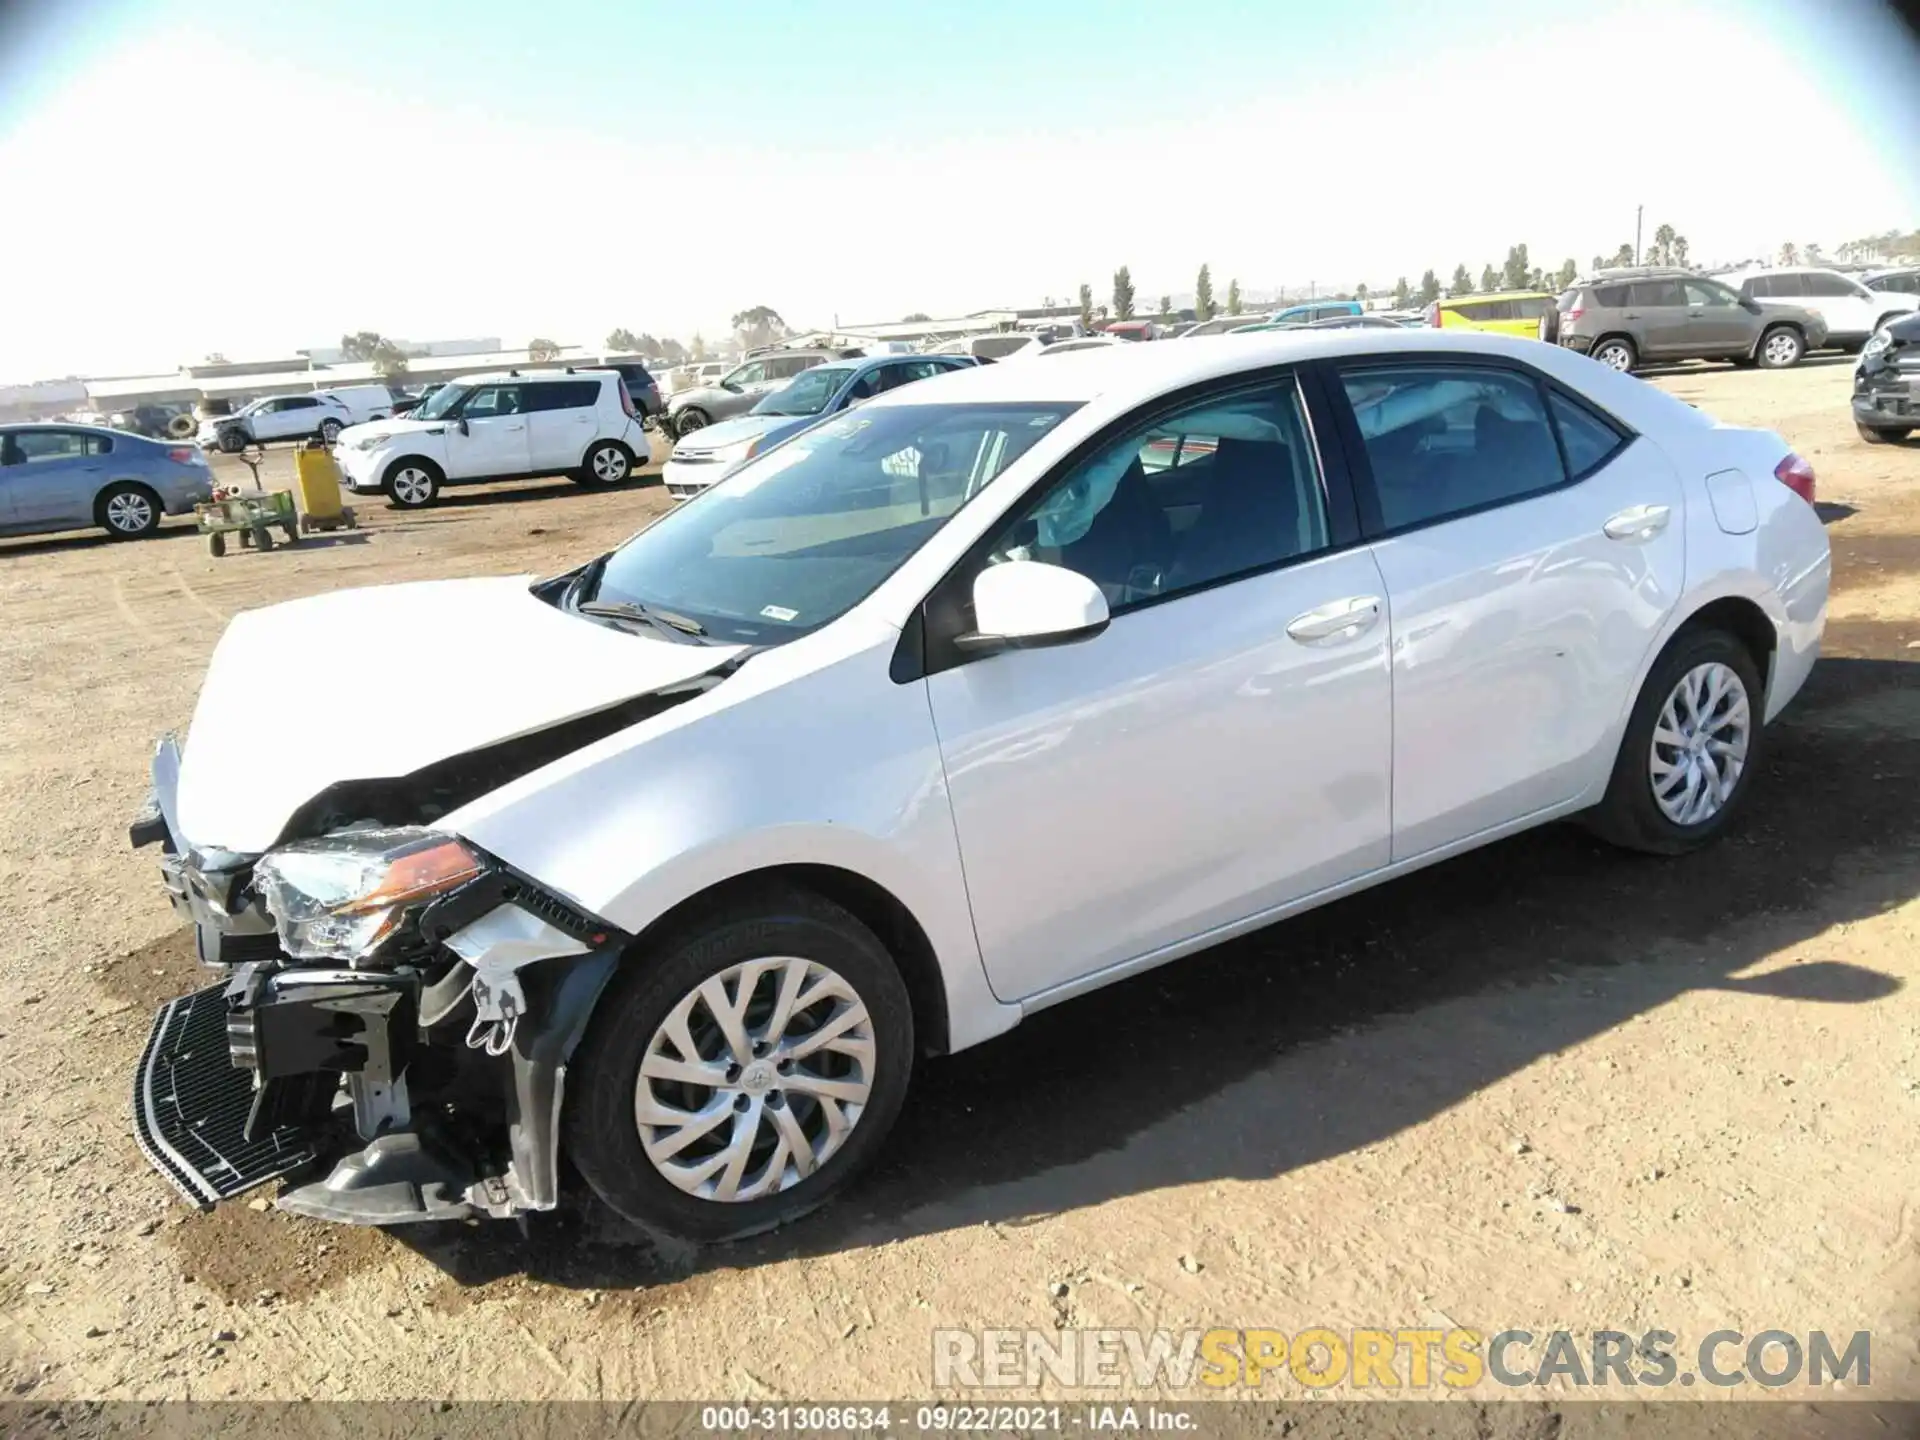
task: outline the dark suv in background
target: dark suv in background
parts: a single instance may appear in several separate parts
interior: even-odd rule
[[[1800,306],[1749,299],[1721,282],[1677,268],[1637,267],[1603,270],[1563,292],[1540,322],[1540,339],[1578,350],[1618,371],[1629,371],[1644,363],[1700,359],[1726,360],[1770,368],[1789,367],[1826,342],[1826,324],[1817,314]]]

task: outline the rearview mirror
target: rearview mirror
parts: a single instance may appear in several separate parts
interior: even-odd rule
[[[1063,567],[1027,559],[987,566],[973,584],[976,631],[957,637],[955,643],[964,651],[977,654],[1017,648],[1040,648],[1091,639],[1107,628],[1111,617],[1104,594],[1094,581]]]

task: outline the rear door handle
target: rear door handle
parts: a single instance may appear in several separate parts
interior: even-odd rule
[[[1377,621],[1382,606],[1378,596],[1355,596],[1335,601],[1308,611],[1296,617],[1286,627],[1289,636],[1303,643],[1317,643],[1348,639],[1363,633]]]
[[[1670,507],[1663,505],[1641,505],[1622,510],[1607,520],[1602,528],[1606,536],[1613,539],[1627,541],[1644,541],[1663,531],[1671,519]]]

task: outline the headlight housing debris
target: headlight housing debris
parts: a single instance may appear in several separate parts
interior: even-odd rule
[[[474,851],[452,835],[416,827],[347,831],[280,847],[263,856],[254,867],[254,884],[276,924],[284,952],[296,959],[356,964],[372,954],[397,931],[412,909],[481,875],[487,867]]]

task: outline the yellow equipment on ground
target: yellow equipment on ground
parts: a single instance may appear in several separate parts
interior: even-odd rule
[[[330,450],[322,440],[315,439],[296,449],[296,485],[300,512],[299,527],[303,533],[357,528],[352,508],[342,504],[341,472]]]

